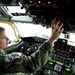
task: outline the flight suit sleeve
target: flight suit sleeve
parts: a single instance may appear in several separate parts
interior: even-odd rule
[[[0,63],[2,70],[0,71],[7,73],[5,72],[10,73],[15,73],[20,72],[27,73],[31,73],[38,70],[44,66],[47,62],[51,54],[52,50],[52,44],[51,44],[47,42],[45,42],[37,51],[32,54],[30,55],[32,56],[28,56],[21,54],[23,53],[14,52],[10,54],[7,54],[3,56],[3,60],[1,62],[3,63]]]

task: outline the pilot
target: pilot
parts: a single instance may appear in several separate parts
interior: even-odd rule
[[[60,23],[60,21],[56,21],[56,19],[53,19],[51,23],[52,27],[52,33],[50,37],[47,41],[43,43],[41,47],[35,52],[32,54],[30,55],[32,56],[27,56],[21,53],[17,52],[13,52],[9,54],[6,54],[4,51],[5,48],[7,48],[9,39],[8,38],[7,36],[4,28],[0,27],[0,75],[7,75],[5,74],[10,75],[12,75],[10,74],[15,75],[13,74],[17,75],[17,74],[14,73],[22,73],[20,72],[25,73],[32,73],[39,70],[41,68],[46,64],[48,60],[51,55],[52,49],[52,44],[53,44],[55,40],[57,40],[61,33],[63,32],[64,28],[62,28],[63,23]]]

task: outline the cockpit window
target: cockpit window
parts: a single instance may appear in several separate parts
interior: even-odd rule
[[[40,25],[30,23],[26,23],[16,22],[15,24],[22,38],[23,37],[36,36],[42,37],[46,38],[44,37],[48,38],[49,38],[49,37],[51,33],[51,28],[47,29],[47,28],[42,26],[39,24]]]
[[[51,33],[51,28],[46,29],[48,28],[41,26],[43,25],[38,24],[37,26],[37,24],[27,23],[16,22],[15,24],[21,36],[21,37],[25,37],[36,36],[48,39],[50,37]],[[75,46],[75,42],[74,37],[75,39],[75,34],[73,33],[69,33],[69,36],[67,37],[64,36],[67,34],[62,33],[59,38],[66,39],[68,40],[68,43]]]

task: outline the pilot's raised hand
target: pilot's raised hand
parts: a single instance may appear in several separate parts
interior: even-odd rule
[[[51,37],[50,37],[48,41],[51,43],[53,43],[57,38],[58,40],[58,38],[63,31],[64,29],[63,27],[62,29],[63,23],[60,23],[60,21],[56,21],[56,19],[53,19],[51,23],[52,29]]]

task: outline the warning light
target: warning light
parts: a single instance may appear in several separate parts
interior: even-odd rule
[[[48,62],[49,65],[53,65],[53,62],[49,61],[51,62]]]
[[[71,69],[67,67],[67,68],[64,69],[69,72],[70,70],[71,72]]]

